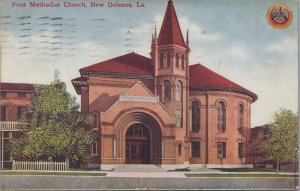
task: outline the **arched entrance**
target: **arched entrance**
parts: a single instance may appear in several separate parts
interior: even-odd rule
[[[138,123],[131,125],[128,129],[126,133],[126,158],[125,163],[130,164],[149,164],[151,160],[150,149],[150,133],[149,129],[143,124],[141,123]]]
[[[161,124],[159,118],[156,117],[155,114],[151,115],[152,114],[144,112],[132,112],[124,114],[120,114],[121,116],[117,117],[117,120],[115,124],[117,134],[115,151],[118,158],[121,159],[123,164],[161,164],[162,158],[162,137]],[[133,160],[133,157],[137,158],[139,160]],[[140,134],[138,132],[144,132]],[[134,144],[136,146],[130,146]],[[145,108],[142,109],[146,110]]]

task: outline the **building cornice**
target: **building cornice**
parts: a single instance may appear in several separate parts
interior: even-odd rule
[[[232,97],[244,99],[248,100],[250,102],[254,102],[256,99],[247,93],[242,91],[226,88],[213,88],[215,87],[207,88],[202,88],[198,87],[200,88],[190,88],[190,95],[208,95],[223,96]]]
[[[132,82],[107,82],[109,81],[103,82],[95,81],[91,81],[87,83],[87,85],[92,86],[101,86],[116,87],[127,87],[125,88],[131,87],[136,83]]]
[[[137,74],[123,73],[105,72],[96,72],[82,71],[80,72],[82,77],[100,77],[117,78],[121,78],[138,79],[154,79],[154,76],[149,74]]]

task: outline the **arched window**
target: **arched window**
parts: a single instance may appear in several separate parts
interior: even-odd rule
[[[98,128],[98,115],[95,111],[95,113],[93,113],[93,117],[94,119],[93,124],[93,128]]]
[[[176,67],[179,68],[179,55],[180,54],[176,53]]]
[[[182,128],[182,110],[177,110],[176,113],[176,127],[178,128]]]
[[[198,141],[191,141],[191,145],[192,149],[191,147],[192,154],[192,157],[195,158],[200,158],[200,142]]]
[[[177,81],[176,84],[176,101],[182,101],[183,87],[183,85],[181,81]]]
[[[193,101],[192,104],[192,132],[198,132],[200,129],[200,105],[198,101]]]
[[[165,80],[164,83],[164,100],[171,100],[171,82],[167,80]]]
[[[182,144],[180,143],[178,143],[178,155],[181,156],[182,146]]]
[[[98,144],[96,140],[94,142],[93,140],[91,151],[92,149],[92,155],[98,155]]]
[[[185,66],[184,55],[182,55],[181,60],[181,66],[183,70],[185,68],[184,64]]]
[[[240,104],[238,110],[238,129],[241,133],[243,128],[243,124],[244,118],[243,120],[244,116],[244,108],[242,104]]]
[[[160,52],[160,68],[163,68],[163,58],[164,60],[163,56],[164,58],[163,52]]]
[[[219,103],[218,101],[217,110],[218,114],[217,117],[218,117],[217,121],[218,131],[221,132],[225,132],[226,128],[226,116],[225,103],[221,101]]]
[[[167,68],[170,68],[171,64],[171,55],[169,51],[167,54]]]

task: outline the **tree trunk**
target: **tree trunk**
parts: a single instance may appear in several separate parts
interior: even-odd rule
[[[277,159],[276,164],[276,174],[278,174],[279,168],[279,159]]]

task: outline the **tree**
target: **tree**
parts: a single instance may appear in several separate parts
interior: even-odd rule
[[[265,154],[266,159],[276,161],[276,173],[278,173],[279,167],[281,163],[286,162],[296,162],[298,158],[298,114],[294,114],[292,111],[285,109],[280,109],[279,111],[274,113],[274,122],[266,126],[268,129],[262,133],[259,134],[259,137],[262,142],[261,143],[260,151]]]
[[[17,159],[44,160],[64,160],[69,159],[71,163],[86,164],[90,159],[90,149],[94,138],[92,133],[93,119],[90,115],[79,112],[79,104],[76,103],[75,98],[70,95],[66,90],[65,83],[58,80],[56,80],[48,85],[39,85],[35,86],[35,90],[32,101],[29,106],[29,110],[27,116],[23,116],[20,122],[22,123],[19,137],[11,140],[10,144],[11,156]]]

